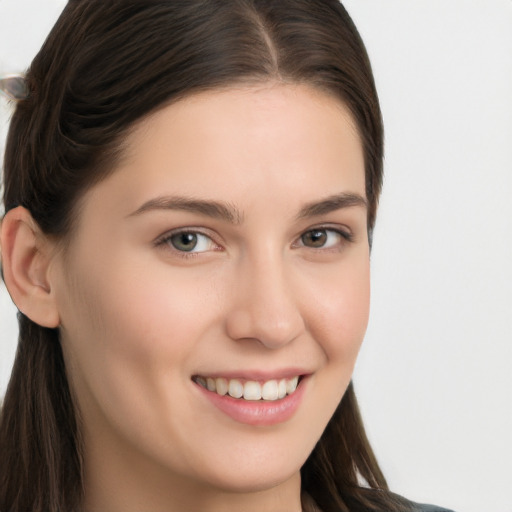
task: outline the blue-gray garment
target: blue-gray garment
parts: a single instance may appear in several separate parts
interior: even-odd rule
[[[412,506],[413,504],[413,512],[452,512],[454,511],[448,509],[432,505],[425,504],[411,503]]]

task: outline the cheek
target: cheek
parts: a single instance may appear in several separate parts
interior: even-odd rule
[[[117,265],[106,265],[100,268],[92,265],[81,265],[74,270],[75,282],[69,287],[62,308],[63,342],[68,361],[72,368],[71,375],[77,386],[93,395],[95,400],[104,401],[103,408],[108,408],[111,402],[116,401],[118,405],[127,401],[126,407],[130,409],[135,401],[148,405],[152,396],[156,401],[159,389],[167,389],[187,372],[189,358],[208,321],[206,315],[207,291],[198,283],[190,281],[185,284],[154,267],[138,266],[131,262],[124,263],[119,259]]]
[[[76,333],[80,338],[81,332],[95,331],[95,339],[89,339],[88,343],[99,345],[106,351],[134,352],[141,357],[171,346],[179,351],[181,345],[187,346],[185,334],[192,335],[194,329],[199,327],[197,312],[206,299],[204,287],[190,279],[182,283],[176,274],[157,267],[138,266],[129,262],[122,262],[121,257],[118,262],[100,267],[88,266],[79,267],[74,273],[77,277],[66,298],[64,317],[68,316],[74,319],[67,323],[72,326],[81,325]]]
[[[353,366],[365,334],[369,318],[370,286],[369,261],[361,257],[357,263],[340,272],[331,274],[331,278],[324,281],[325,285],[322,290],[318,290],[315,295],[313,316],[310,316],[310,329],[314,338],[320,343],[328,360],[332,362],[338,362],[350,368]]]
[[[313,376],[312,387],[318,396],[322,398],[311,403],[308,415],[315,418],[315,422],[309,421],[311,439],[318,439],[344,395],[353,373],[354,367],[366,330],[368,321],[370,294],[369,261],[363,257],[345,266],[341,265],[336,272],[331,271],[322,278],[323,288],[316,287],[316,293],[311,295],[309,302],[309,313],[307,326],[312,338],[323,353],[323,367]]]
[[[155,266],[142,268],[118,263],[107,270],[84,266],[77,270],[77,283],[70,292],[65,307],[63,345],[72,385],[83,417],[86,438],[97,437],[99,432],[121,433],[147,452],[181,438],[183,446],[190,433],[178,420],[188,413],[179,408],[188,403],[187,388],[184,383],[189,382],[192,365],[197,359],[198,344],[211,324],[211,310],[213,297],[198,280],[180,281],[179,275],[169,276],[168,269],[162,272]]]

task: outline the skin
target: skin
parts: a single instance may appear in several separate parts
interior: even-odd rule
[[[128,150],[117,171],[88,191],[81,202],[77,227],[65,251],[49,251],[42,286],[60,326],[64,355],[72,387],[83,421],[86,511],[218,512],[231,510],[296,512],[301,510],[299,470],[319,438],[348,385],[368,321],[369,299],[369,255],[365,204],[364,161],[360,139],[348,111],[338,100],[305,86],[267,84],[197,94],[165,108],[140,123],[126,141]],[[299,407],[289,420],[272,426],[258,426],[239,423],[216,408],[192,380],[193,375],[222,375],[239,371],[275,371],[292,368],[309,375]],[[165,208],[159,200],[166,195],[220,202],[231,210],[231,219],[189,209]],[[188,255],[174,247],[167,236],[182,228],[201,233],[197,252]],[[359,195],[363,202],[322,212],[303,211],[307,206],[338,194]],[[322,227],[328,240],[323,247],[310,247],[304,233]],[[336,229],[352,235],[351,242],[336,233]]]

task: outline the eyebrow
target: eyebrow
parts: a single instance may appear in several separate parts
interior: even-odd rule
[[[233,224],[240,224],[243,219],[242,213],[233,205],[220,201],[206,200],[177,196],[165,196],[152,199],[146,202],[129,216],[137,216],[149,211],[160,210],[178,210],[201,214],[206,216],[223,220]]]
[[[220,201],[198,199],[181,196],[162,196],[150,200],[146,202],[135,211],[127,216],[131,217],[140,215],[150,211],[161,210],[178,210],[191,212],[226,221],[237,225],[243,222],[243,213],[232,204]],[[304,219],[322,215],[345,208],[356,207],[360,207],[367,208],[367,200],[362,196],[355,193],[341,193],[333,195],[321,200],[308,203],[302,207],[297,215],[296,219]]]
[[[341,209],[353,207],[361,207],[366,209],[368,206],[367,200],[359,194],[353,193],[342,193],[338,194],[332,195],[322,200],[308,203],[300,210],[297,216],[298,219],[303,219],[321,215],[324,215]]]

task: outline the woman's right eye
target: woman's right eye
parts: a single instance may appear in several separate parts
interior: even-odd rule
[[[156,243],[157,246],[168,245],[172,249],[179,252],[187,254],[193,254],[211,251],[218,249],[218,245],[208,236],[202,233],[196,231],[188,230],[168,234],[159,239]]]

